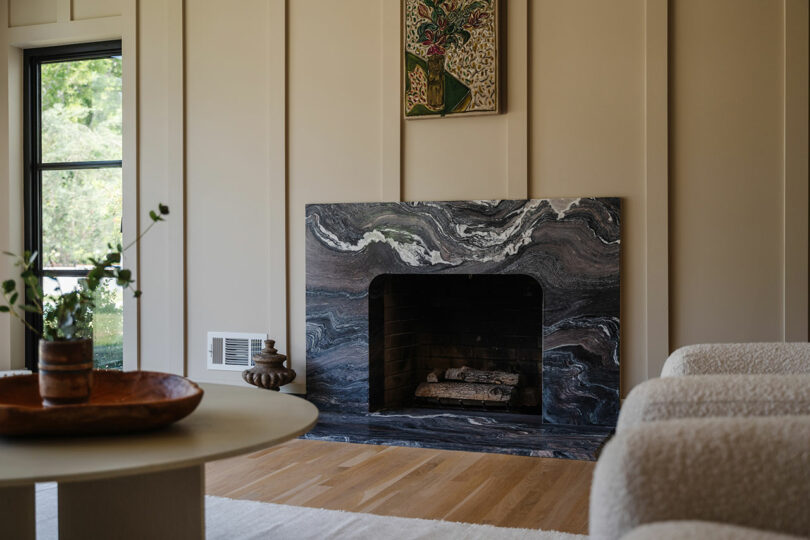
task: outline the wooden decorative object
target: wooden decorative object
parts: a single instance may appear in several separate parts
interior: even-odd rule
[[[53,341],[39,340],[39,390],[44,406],[50,406],[68,404],[84,403],[89,400],[93,383],[93,348],[91,339],[79,339],[75,340]]]
[[[445,378],[449,380],[456,380],[465,382],[469,382],[493,384],[518,386],[520,382],[520,375],[516,373],[511,373],[503,371],[493,371],[479,370],[464,366],[460,368],[448,368],[445,373]]]
[[[420,383],[415,392],[416,398],[424,398],[443,399],[476,402],[487,404],[498,404],[505,405],[511,403],[515,397],[516,391],[515,386],[491,384],[451,382],[439,382],[435,383]]]
[[[427,376],[426,381],[433,383],[443,381],[445,377],[445,369],[433,369]]]
[[[285,366],[286,359],[286,355],[281,354],[274,348],[275,340],[265,340],[265,347],[261,352],[253,357],[255,366],[242,372],[243,379],[248,383],[263,388],[271,390],[278,391],[280,387],[293,381],[296,377],[296,372],[290,368]]]
[[[193,382],[183,377],[171,374],[141,371],[125,372],[97,370],[92,373],[95,381],[87,403],[45,407],[39,394],[38,375],[24,375],[0,378],[0,435],[12,436],[27,435],[72,435],[126,433],[144,431],[168,425],[185,417],[198,407],[204,392]]]

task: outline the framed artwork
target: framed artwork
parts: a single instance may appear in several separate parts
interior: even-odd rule
[[[439,118],[450,115],[464,115],[494,113],[499,112],[498,33],[498,11],[497,0],[403,0],[403,51],[404,55],[403,104],[405,118]]]

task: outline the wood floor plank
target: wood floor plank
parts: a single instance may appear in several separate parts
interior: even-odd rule
[[[594,463],[579,461],[401,447],[392,447],[306,440],[295,440],[284,444],[246,456],[210,463],[206,470],[206,492],[213,495],[266,502],[405,517],[483,523],[507,527],[535,528],[585,534],[587,530],[588,498]]]

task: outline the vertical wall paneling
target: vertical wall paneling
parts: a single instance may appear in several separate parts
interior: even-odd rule
[[[271,97],[268,101],[267,127],[269,135],[267,152],[269,179],[267,222],[268,243],[266,249],[269,276],[268,299],[268,330],[271,337],[276,340],[276,348],[283,353],[287,354],[289,341],[288,318],[289,311],[288,296],[288,247],[287,231],[288,227],[287,192],[287,149],[286,145],[287,125],[286,111],[287,57],[287,0],[272,0],[269,6],[269,14],[267,38],[267,52],[270,63],[266,82]]]
[[[71,4],[71,0],[57,0],[56,6],[57,10],[57,23],[65,23],[70,22],[72,18],[71,15],[72,8]]]
[[[525,0],[509,0],[508,5],[500,7],[506,19],[506,33],[500,37],[502,43],[507,40],[506,55],[501,54],[501,62],[508,65],[506,70],[501,67],[501,81],[506,81],[506,91],[501,90],[501,96],[506,98],[506,113],[508,118],[507,175],[507,197],[511,199],[523,199],[528,197],[530,160],[528,147],[529,131],[529,60],[530,56],[529,33],[530,18],[529,13],[529,2]]]
[[[170,205],[171,213],[165,223],[160,223],[141,241],[139,253],[140,270],[139,285],[144,292],[139,301],[140,323],[139,368],[184,374],[184,242],[184,108],[183,0],[138,0],[138,188],[140,232],[152,223],[145,214],[162,202]]]
[[[647,371],[647,378],[656,377],[669,353],[668,231],[668,0],[646,0],[644,6],[644,152],[646,204],[645,226],[646,304],[645,328]]]
[[[804,0],[784,0],[784,160],[784,326],[783,339],[787,341],[808,341],[808,278],[808,206],[810,202],[808,195],[808,63],[808,2]]]
[[[402,91],[402,66],[401,49],[402,37],[401,0],[383,0],[381,18],[382,45],[381,50],[381,119],[382,123],[381,152],[381,201],[401,201],[402,137],[402,111],[400,98]]]
[[[138,206],[138,140],[137,91],[138,87],[137,0],[127,0],[123,2],[122,67],[122,99],[123,165],[122,169],[123,209],[122,222],[123,242],[126,246],[137,236],[139,228]],[[129,294],[125,294],[123,304],[124,325],[123,329],[124,357],[124,370],[136,370],[139,364],[139,330],[138,301]],[[123,265],[133,271],[133,278],[137,281],[139,277],[139,269],[138,248],[133,248],[123,255]]]
[[[186,358],[186,304],[185,245],[185,157],[186,153],[185,138],[185,107],[184,103],[185,85],[184,52],[184,0],[173,0],[166,3],[166,16],[169,27],[167,54],[170,68],[167,73],[169,86],[167,116],[168,142],[168,203],[173,215],[167,222],[169,237],[169,262],[167,310],[170,337],[167,350],[167,355],[172,363],[177,363],[175,370],[184,374],[188,373]]]
[[[0,106],[0,152],[0,164],[7,164],[0,171],[0,245],[5,246],[10,246],[12,241],[11,232],[11,221],[10,217],[12,205],[16,206],[9,194],[11,187],[11,177],[8,165],[10,164],[9,155],[9,108],[5,106]],[[0,319],[0,370],[7,370],[12,368],[11,343],[11,334],[17,322],[7,315],[3,315]],[[0,42],[4,45],[0,53],[0,61],[7,65],[9,47],[5,46],[9,24],[9,6],[7,0],[3,0],[0,4]],[[0,73],[0,104],[8,102],[9,80],[9,70],[3,69]],[[6,276],[12,275],[12,261],[5,256],[0,261],[0,279],[6,279]]]
[[[670,285],[670,347],[709,342],[778,341],[783,337],[784,276],[783,260],[784,240],[783,149],[784,121],[784,21],[783,2],[764,2],[757,0],[678,0],[671,2],[670,17]]]

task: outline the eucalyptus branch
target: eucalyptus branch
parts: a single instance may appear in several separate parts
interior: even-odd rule
[[[152,222],[141,234],[126,246],[108,244],[109,252],[101,259],[89,258],[91,267],[80,281],[80,289],[65,293],[56,279],[56,295],[44,295],[40,279],[34,271],[34,262],[39,254],[27,252],[20,256],[5,252],[16,259],[15,266],[19,267],[24,289],[18,291],[16,281],[11,279],[2,282],[2,292],[6,305],[0,305],[0,313],[9,313],[20,320],[32,331],[47,340],[60,339],[73,339],[80,330],[81,325],[90,322],[89,315],[96,306],[94,294],[104,279],[114,279],[117,286],[131,290],[135,298],[140,297],[141,291],[133,287],[135,283],[131,270],[121,267],[123,252],[137,244],[146,233],[159,221],[165,221],[164,216],[169,214],[169,207],[160,203],[157,210],[149,211],[149,216]],[[21,312],[35,313],[43,317],[43,331],[39,331],[25,319]],[[23,290],[29,304],[17,302]],[[44,276],[54,280],[53,276]]]

